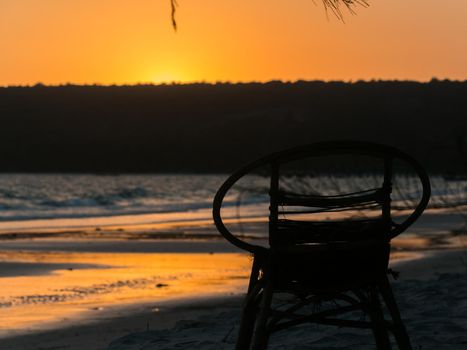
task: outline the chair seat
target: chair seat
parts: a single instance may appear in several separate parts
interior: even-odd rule
[[[352,242],[310,243],[284,247],[271,252],[271,274],[275,290],[288,291],[292,292],[306,289],[313,293],[334,291],[338,292],[348,290],[374,282],[386,274],[389,260],[390,243],[379,240],[365,240]]]

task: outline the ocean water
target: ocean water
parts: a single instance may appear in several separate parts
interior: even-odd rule
[[[58,174],[0,174],[0,232],[41,232],[51,230],[74,230],[92,227],[126,226],[145,225],[155,225],[169,222],[173,223],[187,221],[208,224],[212,224],[212,202],[217,189],[227,177],[226,175],[168,174],[130,175],[59,174]],[[243,204],[259,204],[263,212],[268,200],[267,194],[258,194],[252,192],[250,196],[241,197]],[[238,204],[241,189],[234,189],[225,199],[224,204],[226,208],[231,208]],[[249,188],[265,188],[268,179],[260,176],[254,176],[248,180]],[[249,211],[244,211],[241,215],[248,216],[256,215],[259,209],[251,207]],[[239,215],[230,211],[226,216]]]
[[[211,207],[214,193],[223,180],[224,176],[214,175],[104,175],[48,174],[1,174],[0,179],[0,220],[4,221],[105,216],[153,213],[180,212]]]
[[[56,225],[62,220],[64,227],[70,224],[70,220],[87,220],[101,218],[103,225],[110,220],[123,224],[130,216],[132,222],[148,223],[183,220],[199,220],[210,221],[213,196],[228,175],[169,174],[123,175],[60,174],[0,174],[0,231],[9,229],[22,231],[20,223],[41,221],[41,229]],[[242,218],[261,217],[267,221],[268,209],[268,177],[253,175],[240,182],[227,195],[224,202],[226,218]],[[307,190],[331,195],[335,190],[354,191],[370,186],[377,187],[379,181],[370,176],[336,176],[325,181],[312,178],[289,178],[287,182],[291,191]],[[430,203],[431,208],[460,208],[467,203],[467,179],[447,179],[437,176],[431,178],[432,186],[432,197]],[[401,209],[410,207],[421,191],[414,178],[398,179],[392,195],[395,206]]]

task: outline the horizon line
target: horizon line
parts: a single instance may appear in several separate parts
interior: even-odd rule
[[[253,80],[249,81],[214,81],[216,82],[203,81],[181,82],[182,81],[162,82],[158,83],[152,82],[124,83],[114,83],[110,84],[94,83],[71,83],[71,82],[55,84],[47,84],[40,82],[33,84],[22,84],[0,85],[0,88],[46,88],[69,87],[156,87],[179,86],[189,86],[204,85],[208,86],[225,85],[248,85],[287,84],[312,83],[321,83],[328,84],[337,83],[350,84],[373,83],[413,83],[424,84],[444,82],[445,83],[467,83],[467,79],[462,80],[458,79],[448,79],[450,78],[441,79],[434,77],[429,80],[399,79],[369,79],[347,80],[323,80],[319,79],[313,80],[300,79],[294,80],[285,80],[275,79],[264,81],[257,81]]]

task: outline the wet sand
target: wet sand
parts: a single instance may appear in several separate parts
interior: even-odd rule
[[[125,241],[115,241],[97,246],[102,251],[83,250],[83,242],[78,242],[72,251],[51,251],[42,243],[29,250],[4,250],[0,252],[0,268],[14,268],[6,271],[1,279],[0,300],[0,337],[29,334],[67,326],[76,326],[119,315],[120,310],[176,300],[189,300],[202,296],[223,296],[242,292],[247,280],[250,267],[250,257],[246,254],[222,252],[222,244],[215,250],[212,245],[199,242],[198,252],[183,252],[187,245],[194,247],[193,242],[175,243],[164,242],[163,248],[172,247],[172,251],[152,253],[138,251],[115,252],[115,245],[127,246]],[[143,247],[145,242],[139,242],[133,248]],[[71,241],[66,247],[71,248]],[[35,245],[30,243],[29,248]]]

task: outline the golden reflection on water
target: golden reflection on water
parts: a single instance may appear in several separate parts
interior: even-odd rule
[[[0,252],[0,265],[15,264],[17,276],[0,277],[0,336],[16,333],[20,330],[33,330],[51,327],[55,324],[88,317],[89,313],[104,312],[109,309],[137,304],[154,303],[178,297],[189,298],[201,295],[227,295],[244,292],[250,270],[251,260],[247,254],[217,253],[213,254],[207,253],[165,253],[161,254],[143,253],[135,253],[23,252]],[[44,267],[33,275],[19,275],[26,273],[31,264]]]

